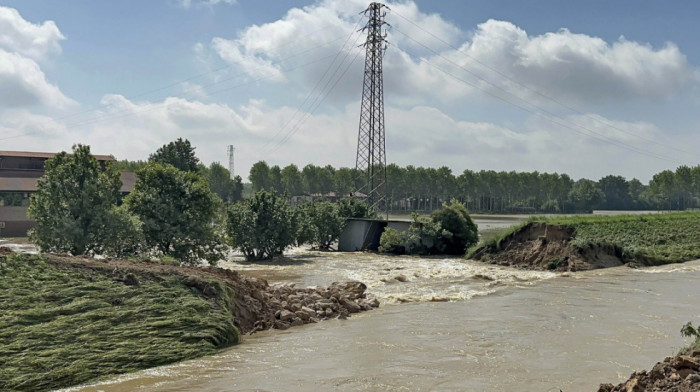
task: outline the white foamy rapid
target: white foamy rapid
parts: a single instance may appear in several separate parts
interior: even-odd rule
[[[393,256],[365,253],[313,252],[298,248],[289,252],[285,261],[248,263],[237,257],[221,265],[227,268],[246,270],[273,281],[278,280],[290,280],[303,285],[327,285],[335,281],[357,280],[368,285],[368,291],[375,295],[384,303],[422,302],[431,301],[459,301],[493,293],[504,287],[529,285],[558,275],[550,272],[518,270],[455,258],[444,258],[409,256]]]
[[[10,249],[14,252],[30,254],[38,254],[39,251],[36,245],[29,243],[15,243],[10,240],[6,239],[0,239],[0,247],[5,247]]]

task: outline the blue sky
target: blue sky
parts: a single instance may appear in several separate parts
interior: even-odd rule
[[[190,138],[203,162],[226,161],[226,144],[237,147],[236,171],[245,177],[251,164],[262,159],[274,164],[354,166],[363,54],[356,46],[364,37],[352,31],[366,2],[354,0],[292,1],[206,0],[100,1],[0,1],[0,98],[0,149],[53,151],[67,149],[76,142],[90,144],[96,153],[114,154],[117,158],[144,159],[159,146],[178,137]],[[389,47],[385,59],[388,161],[401,165],[448,166],[457,174],[466,169],[566,172],[573,176],[596,179],[611,173],[647,181],[656,171],[700,163],[699,73],[700,55],[696,18],[700,5],[691,1],[416,1],[389,2]]]

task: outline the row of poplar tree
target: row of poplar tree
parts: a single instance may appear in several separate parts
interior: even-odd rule
[[[448,167],[428,168],[390,164],[386,167],[387,179],[386,194],[393,212],[432,211],[441,207],[444,202],[455,199],[462,203],[472,212],[502,213],[533,212],[561,213],[578,212],[589,212],[595,209],[620,210],[636,210],[659,209],[680,210],[700,207],[700,165],[692,167],[680,166],[674,171],[668,170],[655,174],[648,185],[634,178],[630,180],[618,175],[608,175],[596,181],[585,179],[575,181],[566,174],[485,170],[479,171],[466,170],[457,176]],[[306,165],[301,170],[293,164],[284,167],[270,166],[263,160],[252,165],[249,176],[253,190],[272,190],[292,196],[306,194],[323,196],[332,193],[342,196],[361,188],[363,175],[355,169],[326,166]]]

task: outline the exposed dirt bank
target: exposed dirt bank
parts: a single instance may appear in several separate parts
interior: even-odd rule
[[[485,245],[470,256],[475,259],[497,264],[537,270],[576,271],[613,267],[633,262],[646,266],[645,259],[624,259],[621,249],[613,245],[591,245],[583,247],[571,243],[575,236],[575,231],[571,226],[534,222],[526,225],[506,236],[494,245]]]
[[[55,255],[28,255],[0,247],[0,390],[40,392],[80,384],[101,378],[214,354],[218,350],[240,342],[241,334],[272,328],[284,329],[329,318],[345,318],[350,314],[378,307],[379,301],[365,294],[366,286],[359,282],[335,283],[326,288],[297,289],[291,285],[270,286],[265,280],[244,276],[234,271],[217,268],[184,267],[148,261],[103,260]]]
[[[674,357],[668,357],[662,362],[657,363],[650,371],[646,371],[634,372],[627,381],[616,386],[612,384],[601,384],[597,392],[644,392],[648,391],[663,392],[696,392],[700,391],[700,350],[695,350],[687,355],[681,355]]]
[[[206,297],[217,295],[218,291],[215,286],[215,282],[221,282],[232,290],[230,297],[235,326],[244,334],[272,328],[282,329],[333,318],[347,318],[350,314],[369,310],[379,306],[379,302],[374,296],[366,293],[366,285],[360,282],[332,283],[329,287],[306,288],[297,288],[292,284],[280,284],[270,285],[263,279],[249,277],[232,270],[212,267],[191,267],[165,264],[149,261],[132,261],[112,259],[98,260],[85,257],[72,257],[52,255],[44,255],[45,260],[59,268],[74,268],[91,269],[107,273],[126,284],[137,285],[139,275],[146,274],[151,276],[172,275],[182,275],[186,285],[195,289]]]
[[[645,266],[684,262],[700,258],[700,212],[673,212],[675,213],[607,216],[559,216],[531,218],[527,223],[488,235],[476,249],[470,250],[469,257],[483,261],[529,269],[571,271],[611,267],[627,264]]]

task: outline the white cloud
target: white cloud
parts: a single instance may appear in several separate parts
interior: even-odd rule
[[[53,21],[46,21],[41,24],[34,24],[23,19],[19,12],[15,9],[0,6],[0,47],[10,51],[35,60],[40,60],[44,58],[50,53],[57,53],[61,51],[60,42],[65,38]]]
[[[245,54],[241,52],[241,48],[237,43],[218,38],[214,38],[212,42],[212,46],[223,60],[231,64],[236,64],[245,72],[249,75],[255,78],[264,78],[268,80],[277,82],[286,80],[278,65],[274,64],[268,59],[254,55]]]
[[[318,165],[353,166],[355,161],[359,102],[348,103],[342,112],[331,114],[311,114],[288,107],[271,108],[264,101],[252,100],[238,107],[170,97],[158,102],[134,102],[120,95],[108,95],[102,99],[105,109],[91,114],[90,118],[76,119],[62,123],[20,111],[0,116],[0,133],[10,135],[38,129],[44,133],[30,134],[23,138],[2,140],[3,148],[48,150],[67,149],[74,143],[90,144],[95,153],[112,154],[119,159],[145,159],[159,147],[179,137],[188,138],[197,149],[196,154],[206,163],[226,160],[226,145],[236,146],[236,172],[245,178],[252,164],[260,160],[283,166],[293,163],[301,167],[311,162]],[[678,166],[673,162],[660,161],[562,128],[541,119],[534,119],[522,126],[509,127],[488,122],[458,121],[433,106],[418,106],[406,109],[393,106],[386,106],[387,160],[403,166],[416,165],[431,167],[448,166],[456,173],[469,169],[565,172],[576,178],[585,177],[595,179],[611,173],[648,180],[653,173]],[[648,148],[650,140],[664,144],[663,131],[651,123],[614,121],[595,115],[566,117],[567,124],[576,123],[604,134],[612,140],[640,148]],[[680,137],[674,141],[690,151],[698,151],[698,140]]]
[[[696,81],[686,58],[675,44],[669,43],[658,49],[654,49],[650,45],[629,41],[623,37],[611,44],[599,38],[581,34],[575,34],[566,29],[537,36],[530,36],[523,30],[509,22],[490,20],[479,25],[471,41],[464,44],[462,50],[472,57],[494,68],[506,73],[515,80],[558,98],[568,98],[580,101],[604,101],[643,98],[666,97],[675,93],[687,83]],[[463,56],[459,63],[477,70],[481,68]],[[479,73],[491,75],[491,80],[503,79],[492,73],[481,71]],[[522,90],[521,86],[511,86],[515,90]],[[452,58],[460,58],[459,53]]]
[[[38,62],[44,60],[48,54],[60,52],[61,48],[59,43],[64,37],[53,21],[47,21],[39,25],[31,23],[23,19],[17,10],[5,7],[0,7],[0,106],[6,108],[28,107],[40,105],[48,109],[59,110],[75,106],[76,102],[65,96],[57,86],[48,82]]]
[[[18,107],[42,105],[52,109],[63,109],[77,105],[74,101],[67,97],[54,85],[47,81],[45,75],[38,64],[33,60],[16,53],[10,53],[0,49],[0,106],[7,107]]]
[[[54,142],[66,133],[66,128],[64,124],[48,116],[35,114],[25,109],[9,109],[4,111],[0,115],[0,139],[7,138],[2,143],[9,143],[8,140],[16,139],[21,142],[20,135],[28,135],[36,139]]]
[[[464,32],[438,15],[422,13],[413,1],[388,4],[391,8],[386,18],[393,26],[389,31],[389,48],[384,59],[385,90],[388,97],[404,103],[428,103],[436,99],[446,103],[471,94],[481,98],[484,94],[444,73],[440,69],[491,93],[496,93],[518,103],[522,102],[474,76],[475,74],[526,101],[553,104],[538,93],[575,105],[582,103],[597,104],[620,100],[664,98],[675,95],[686,86],[697,82],[696,72],[688,63],[685,56],[674,43],[668,43],[660,48],[624,39],[609,43],[597,37],[573,33],[566,29],[535,36],[509,22],[492,20],[479,24],[474,32]],[[222,59],[239,67],[250,76],[274,82],[292,81],[310,89],[329,65],[330,60],[293,72],[285,72],[283,65],[332,55],[337,52],[357,21],[357,12],[367,6],[363,1],[325,0],[310,6],[292,9],[276,22],[249,26],[232,39],[215,37],[210,45]],[[358,98],[357,79],[361,78],[363,62],[357,60],[346,77],[351,81],[341,81],[331,98],[342,104]],[[464,54],[470,56],[508,76],[504,77],[483,67]],[[461,48],[461,52],[446,46],[444,42]],[[430,51],[422,45],[435,49],[438,55]],[[523,88],[519,83],[528,86],[537,92]],[[355,46],[346,44],[346,51]],[[292,61],[288,57],[299,54]],[[462,66],[474,74],[465,72]]]

